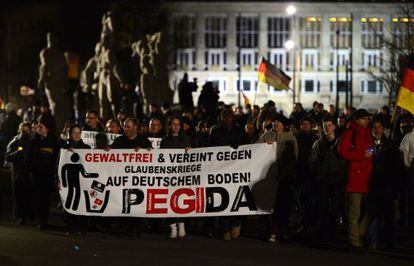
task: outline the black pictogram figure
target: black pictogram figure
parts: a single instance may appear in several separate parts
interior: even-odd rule
[[[79,174],[82,174],[83,177],[94,178],[100,177],[98,173],[87,173],[85,170],[83,165],[78,162],[80,158],[78,154],[74,152],[70,158],[73,163],[64,164],[61,170],[62,183],[63,187],[68,187],[68,192],[65,204],[65,209],[70,209],[72,204],[72,210],[76,211],[78,209],[81,192],[80,189],[80,178]],[[73,205],[72,203],[73,200]]]

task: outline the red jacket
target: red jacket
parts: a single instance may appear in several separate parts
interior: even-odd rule
[[[341,157],[349,162],[348,175],[348,181],[345,190],[346,192],[367,193],[369,192],[369,184],[373,166],[372,157],[365,158],[365,151],[374,146],[373,138],[369,128],[364,128],[354,123],[351,123],[348,129],[347,128],[341,137],[338,149],[338,151]]]

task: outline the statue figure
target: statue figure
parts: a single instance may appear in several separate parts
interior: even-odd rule
[[[90,58],[85,68],[82,73],[81,84],[83,91],[88,97],[88,105],[89,109],[99,109],[99,103],[97,98],[98,86],[98,71],[97,67],[101,51],[101,44],[97,43],[95,47],[95,52],[94,57]]]
[[[154,84],[155,80],[154,79],[155,75],[153,66],[151,63],[151,57],[149,47],[147,41],[147,39],[143,39],[133,44],[132,46],[134,53],[140,55],[140,67],[141,71],[140,82],[139,86],[141,94],[145,108],[148,108],[149,104],[156,100],[156,96],[154,92]]]
[[[148,35],[144,38],[132,44],[133,51],[140,56],[140,61],[141,75],[139,88],[144,101],[144,105],[147,110],[150,103],[163,104],[164,102],[171,103],[173,92],[169,89],[168,82],[168,73],[166,68],[167,64],[166,59],[167,58],[166,54],[161,54],[160,46],[161,44],[161,33],[159,32],[152,35]]]
[[[114,31],[113,22],[112,11],[109,11],[105,13],[102,18],[102,30],[101,34],[102,36],[105,35],[111,36],[112,35]]]
[[[56,37],[51,33],[47,33],[47,47],[40,52],[40,61],[38,87],[40,89],[46,94],[50,107],[52,113],[55,117],[58,130],[64,127],[65,122],[70,116],[71,112],[68,98],[69,94],[67,93],[68,87],[68,66],[64,54],[57,46],[57,42]]]
[[[148,44],[150,51],[150,61],[153,66],[154,70],[154,74],[156,81],[154,88],[157,100],[160,105],[166,102],[171,103],[172,102],[173,92],[169,87],[168,71],[167,67],[168,63],[168,60],[166,44],[163,40],[161,32],[154,33],[156,34],[148,36]]]
[[[120,88],[124,87],[123,79],[119,70],[117,59],[112,49],[111,40],[112,39],[110,35],[103,35],[101,39],[101,51],[97,60],[97,70],[96,70],[98,78],[98,94],[100,109],[100,114],[103,118],[107,118],[116,117],[117,109],[120,105]]]

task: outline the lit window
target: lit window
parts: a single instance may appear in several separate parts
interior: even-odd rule
[[[413,47],[414,45],[414,18],[409,19],[407,18],[393,18],[392,28],[393,40],[393,44],[398,47],[401,48],[406,48]]]
[[[182,70],[194,70],[195,66],[195,49],[177,49],[176,52],[176,57],[175,61],[176,65],[176,68]]]
[[[350,18],[330,18],[330,41],[331,47],[337,47],[337,38],[338,40],[338,47],[341,48],[350,47],[352,38],[351,37],[352,33],[351,28],[352,30],[352,22]],[[337,31],[339,31],[339,35],[337,37]]]
[[[300,39],[301,47],[306,48],[317,48],[320,46],[321,30],[321,18],[311,17],[303,17],[299,19],[299,25]]]
[[[381,50],[376,50],[368,49],[363,51],[362,63],[363,69],[368,70],[371,68],[379,68],[383,66],[383,54]]]
[[[238,17],[237,20],[237,45],[238,47],[249,48],[253,48],[258,46],[258,40],[259,22],[258,17]]]
[[[258,50],[256,49],[241,49],[239,56],[237,59],[237,63],[239,66],[240,62],[240,58],[242,67],[246,67],[251,68],[256,67],[258,63]],[[248,70],[253,70],[251,69],[250,69]]]
[[[268,57],[270,62],[275,65],[279,68],[283,70],[289,70],[289,58],[288,54],[285,49],[271,49],[268,53]]]
[[[225,49],[210,49],[205,52],[205,57],[206,69],[213,70],[224,70],[227,66],[227,53]]]
[[[205,47],[210,48],[222,48],[226,47],[227,43],[227,18],[223,17],[208,17],[210,18],[205,18]]]
[[[191,16],[182,16],[180,17],[175,17],[174,20],[174,36],[175,46],[178,48],[184,48],[195,47],[196,33],[196,18]]]
[[[268,20],[268,47],[275,48],[283,48],[286,41],[290,39],[290,18],[282,17],[269,17]]]
[[[319,53],[317,49],[303,49],[302,52],[302,58],[301,60],[302,62],[301,67],[302,65],[302,70],[307,71],[317,71],[319,66]]]
[[[362,46],[365,48],[381,48],[383,45],[383,19],[381,18],[363,18],[361,19],[362,27]]]

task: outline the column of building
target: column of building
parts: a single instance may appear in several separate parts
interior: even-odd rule
[[[197,30],[195,50],[196,52],[196,70],[201,71],[205,70],[205,64],[204,60],[205,56],[205,52],[204,31],[204,22],[205,20],[203,15],[202,12],[197,12],[196,26]]]
[[[240,15],[236,12],[230,12],[227,16],[227,71],[237,71],[239,67],[237,63],[238,49],[236,39],[237,30],[236,26],[237,22],[237,17]],[[228,79],[228,94],[237,94],[237,86],[235,87],[236,82],[238,75],[232,75],[234,76]]]
[[[352,56],[353,78],[352,83],[353,97],[354,95],[353,101],[353,105],[357,107],[361,100],[360,86],[361,82],[360,76],[356,74],[361,70],[362,62],[363,51],[362,46],[362,28],[361,23],[362,13],[351,13],[352,23]]]
[[[260,65],[261,58],[264,57],[270,60],[270,58],[267,58],[268,46],[268,34],[267,19],[267,15],[263,13],[259,13],[259,33],[258,40],[259,58],[259,62],[258,62]],[[265,84],[259,84],[257,90],[257,95],[264,95],[268,93],[267,88],[268,87],[263,85]]]
[[[321,18],[322,19],[321,24],[321,29],[320,62],[320,69],[321,73],[320,82],[321,89],[320,94],[320,99],[322,102],[329,103],[333,102],[335,98],[330,91],[330,81],[332,77],[331,71],[330,60],[331,49],[332,49],[330,41],[330,24],[329,15],[323,14]]]

